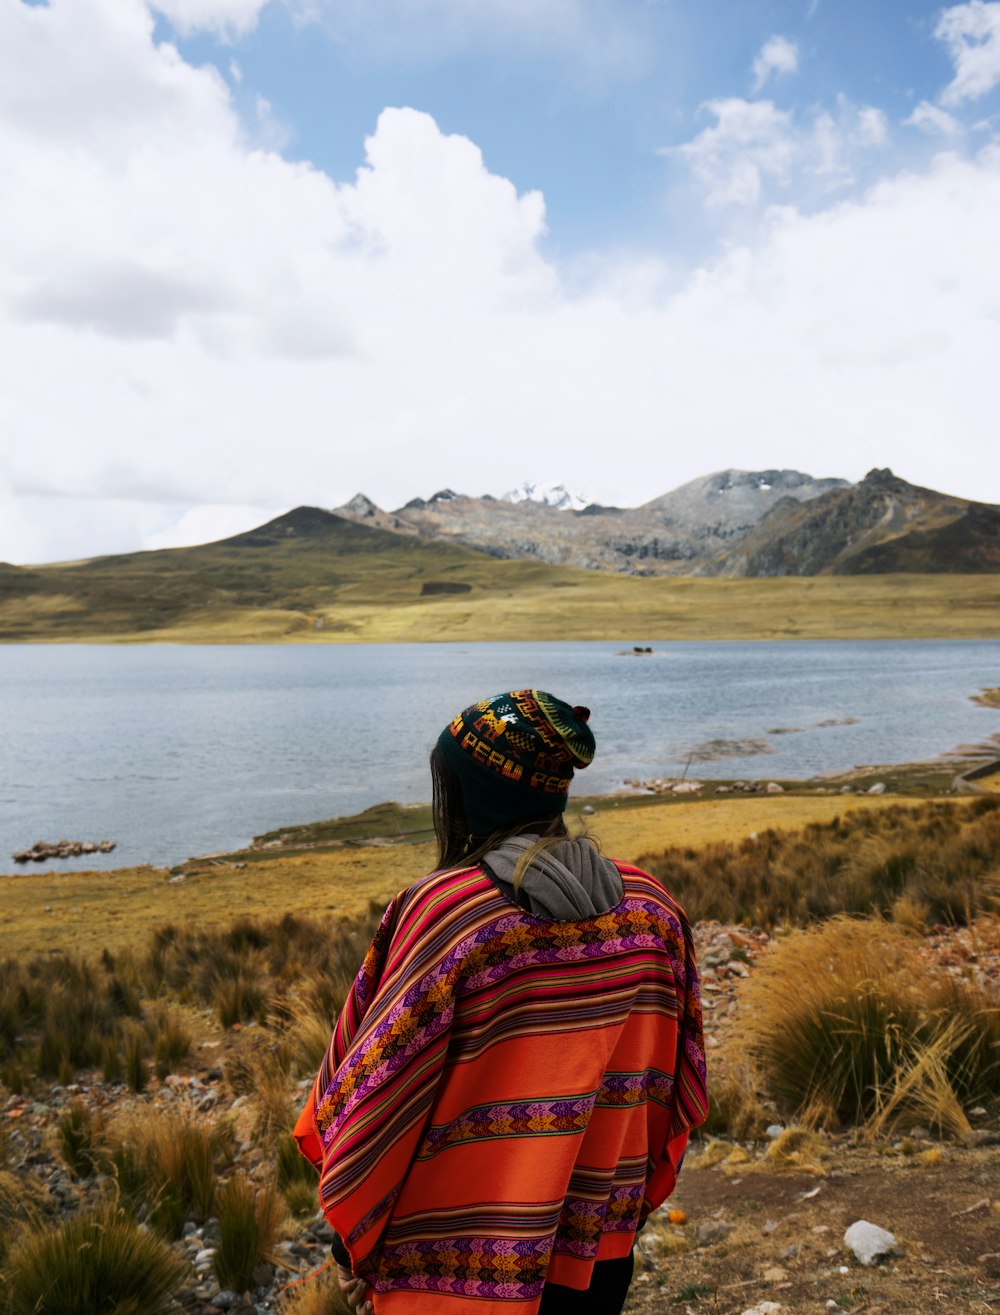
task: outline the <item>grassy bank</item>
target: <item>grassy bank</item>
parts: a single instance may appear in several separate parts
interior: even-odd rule
[[[288,829],[271,837],[281,848],[188,861],[171,873],[152,866],[93,872],[30,871],[3,880],[3,919],[0,923],[0,956],[60,952],[92,952],[134,944],[154,926],[188,920],[204,928],[222,928],[236,916],[279,918],[288,911],[315,916],[357,916],[373,901],[384,901],[433,866],[435,850],[427,834],[428,811],[387,806],[356,819]],[[570,824],[589,829],[607,853],[629,860],[673,845],[690,848],[738,842],[767,829],[793,830],[860,810],[879,811],[897,801],[891,796],[809,794],[686,801],[657,797],[593,800],[594,813],[583,817],[580,800],[570,809]]]

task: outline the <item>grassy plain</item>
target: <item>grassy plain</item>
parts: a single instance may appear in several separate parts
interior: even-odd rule
[[[643,578],[494,558],[456,545],[399,536],[353,524],[314,509],[302,508],[250,533],[214,544],[33,567],[0,566],[0,641],[238,643],[602,639],[630,643],[634,640],[1000,637],[1000,575],[882,575],[765,579]]]
[[[429,841],[358,843],[334,836],[314,850],[299,850],[291,833],[289,850],[268,855],[268,851],[189,861],[171,875],[161,868],[139,867],[90,872],[31,872],[2,880],[3,920],[0,924],[0,957],[63,952],[90,954],[144,944],[151,929],[170,923],[189,923],[204,929],[223,928],[242,915],[267,920],[292,912],[320,917],[363,914],[371,901],[383,902],[433,867],[435,849]],[[586,818],[572,812],[569,819],[587,827],[608,854],[628,860],[674,845],[696,848],[724,841],[735,841],[770,828],[788,831],[861,809],[882,809],[891,803],[919,803],[894,796],[806,795],[733,797],[692,802],[661,799],[606,799]],[[413,811],[416,831],[426,823],[426,809]],[[392,828],[407,831],[406,810],[399,810],[404,825]]]

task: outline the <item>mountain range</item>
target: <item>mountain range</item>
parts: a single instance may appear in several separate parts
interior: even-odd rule
[[[471,497],[447,489],[384,512],[362,493],[333,511],[337,516],[399,535],[459,544],[494,556],[637,575],[799,576],[909,572],[1000,572],[1000,507],[959,498],[909,484],[886,469],[874,469],[857,485],[838,478],[816,478],[795,470],[724,471],[699,478],[633,509],[591,504],[579,506],[580,499],[562,485],[524,485],[501,498]]]
[[[874,471],[856,485],[783,471],[732,472],[706,477],[633,510],[590,505],[575,510],[528,499],[467,498],[447,491],[387,513],[360,496],[338,512],[302,506],[244,533],[214,543],[33,566],[0,565],[0,642],[100,641],[245,642],[613,639],[627,644],[663,640],[1000,636],[1000,508],[919,489],[885,471]]]

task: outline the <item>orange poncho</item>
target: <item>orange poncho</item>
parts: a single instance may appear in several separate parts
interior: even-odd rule
[[[294,1133],[302,1151],[321,1171],[320,1198],[327,1217],[346,1242],[355,1272],[369,1282],[377,1315],[535,1315],[546,1280],[585,1290],[595,1261],[628,1255],[639,1223],[672,1192],[690,1129],[705,1119],[707,1103],[700,1001],[691,934],[684,914],[654,877],[618,863],[625,887],[621,901],[606,913],[578,922],[545,920],[512,904],[480,869],[431,874],[402,893],[389,905],[335,1028],[330,1047]]]

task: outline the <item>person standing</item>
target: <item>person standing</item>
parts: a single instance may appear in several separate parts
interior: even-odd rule
[[[569,839],[562,819],[574,770],[587,767],[596,749],[587,710],[537,690],[517,690],[487,698],[460,712],[442,732],[431,757],[439,867],[401,892],[388,906],[334,1029],[328,1051],[294,1131],[301,1151],[319,1169],[321,1206],[337,1235],[333,1248],[343,1291],[361,1315],[618,1315],[631,1282],[634,1239],[646,1218],[674,1189],[690,1130],[707,1117],[707,1088],[698,979],[690,928],[682,910],[655,878],[633,866],[605,858],[588,838]]]

